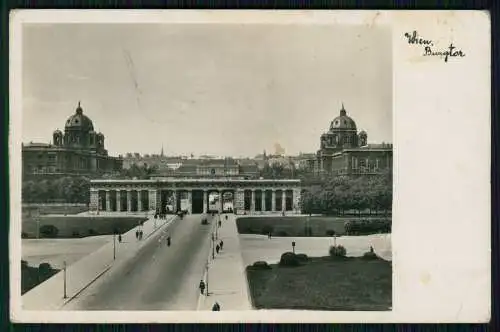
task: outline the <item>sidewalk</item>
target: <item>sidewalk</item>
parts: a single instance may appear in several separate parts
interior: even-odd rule
[[[228,214],[228,221],[222,214],[222,226],[218,231],[218,239],[224,241],[223,250],[216,254],[214,261],[211,258],[211,250],[209,255],[210,259],[208,273],[208,277],[205,273],[204,280],[208,282],[208,286],[209,296],[201,295],[198,302],[198,310],[211,310],[214,303],[218,302],[222,311],[231,310],[252,310],[244,264],[242,259],[239,239],[236,224],[236,219],[234,215]]]
[[[47,280],[26,293],[21,298],[23,310],[57,310],[81,292],[111,268],[113,264],[125,260],[134,255],[137,250],[144,244],[149,237],[168,224],[175,219],[175,215],[169,215],[166,220],[155,220],[152,217],[146,221],[142,227],[143,231],[143,240],[137,241],[135,233],[139,226],[132,229],[126,233],[122,234],[122,242],[118,243],[118,235],[116,239],[115,252],[116,260],[113,259],[113,241],[104,245],[96,251],[88,255],[66,268],[66,278],[67,282],[66,289],[67,298],[63,299],[64,289],[64,272],[61,271]]]

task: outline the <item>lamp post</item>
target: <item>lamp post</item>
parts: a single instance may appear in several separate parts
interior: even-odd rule
[[[67,297],[67,280],[66,278],[67,264],[65,260],[64,262],[63,272],[64,276],[64,281],[63,288],[64,286],[63,293],[63,298],[66,299]]]
[[[295,253],[295,245],[296,245],[295,241],[292,241],[292,248],[294,255]]]
[[[40,235],[40,219],[37,215],[36,219],[37,227],[37,239],[39,239]]]
[[[209,261],[207,258],[206,269],[206,296],[210,295],[209,294]]]
[[[336,238],[337,238],[336,234],[334,234],[334,247],[336,247]]]
[[[116,230],[113,234],[113,260],[117,259],[116,258]]]
[[[212,259],[215,259],[215,244],[214,233],[212,233]]]

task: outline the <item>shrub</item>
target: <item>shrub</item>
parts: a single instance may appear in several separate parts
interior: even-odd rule
[[[201,224],[203,225],[207,225],[208,224],[208,220],[205,218],[203,218]]]
[[[329,236],[333,236],[337,233],[333,230],[329,229],[330,230],[326,230],[326,235]]]
[[[264,226],[263,226],[262,230],[262,234],[266,235],[273,232],[274,229],[273,228],[271,225],[266,225]]]
[[[88,235],[93,236],[97,235],[97,232],[93,229],[89,229],[88,231]]]
[[[28,267],[28,264],[26,260],[21,260],[21,267],[24,268]]]
[[[58,232],[58,228],[56,226],[52,225],[42,225],[39,230],[41,237],[48,238],[53,238],[57,237]]]
[[[50,275],[52,269],[50,264],[48,263],[40,263],[38,269],[38,271],[41,278],[46,277]]]
[[[296,254],[297,259],[301,262],[307,262],[309,259],[307,255],[302,253],[300,254]]]
[[[72,233],[72,237],[79,238],[80,236],[80,234],[78,230],[73,230]]]
[[[290,267],[294,267],[300,265],[299,260],[295,254],[291,252],[286,252],[281,255],[281,256],[279,264],[281,266]]]
[[[338,245],[336,246],[330,246],[329,251],[330,256],[333,257],[346,257],[346,252],[347,254],[345,247],[341,246],[343,245]]]
[[[255,269],[271,269],[271,267],[267,262],[263,261],[256,261],[258,262],[254,262],[252,266]]]
[[[289,235],[288,234],[286,231],[282,230],[277,232],[277,236],[285,237]]]
[[[378,257],[374,252],[368,251],[363,254],[363,259],[369,260],[378,259]]]
[[[28,234],[26,232],[22,232],[21,234],[21,238],[24,239],[28,238]]]

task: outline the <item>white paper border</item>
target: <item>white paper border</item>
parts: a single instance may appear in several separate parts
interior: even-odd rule
[[[253,11],[143,10],[23,10],[11,12],[10,51],[10,169],[11,207],[10,235],[11,289],[11,319],[17,322],[107,322],[111,323],[250,322],[308,322],[312,323],[383,322],[486,322],[490,316],[490,54],[490,21],[487,13],[476,11]],[[127,23],[300,24],[334,24],[391,25],[393,32],[394,205],[393,210],[393,312],[264,311],[178,312],[98,312],[57,312],[23,311],[20,306],[20,269],[18,264],[21,258],[20,219],[22,98],[21,89],[22,23]],[[402,33],[415,30],[444,47],[452,41],[466,52],[466,57],[446,63],[437,58],[421,57],[422,50],[408,45]]]

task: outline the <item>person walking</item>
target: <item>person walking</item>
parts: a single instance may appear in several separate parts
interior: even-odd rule
[[[224,249],[223,248],[223,242],[221,239],[220,244],[220,250]]]
[[[220,229],[221,226],[221,221],[219,218],[218,225]]]
[[[169,235],[167,238],[167,244],[170,248],[171,242],[171,238]]]
[[[217,243],[216,248],[216,252],[218,255],[220,248],[218,244]]]
[[[122,241],[122,235],[120,234],[119,233],[118,238],[119,243],[123,242]]]
[[[204,295],[204,291],[206,287],[205,284],[206,283],[202,280],[200,280],[199,286],[200,292],[203,296]]]
[[[136,233],[136,238],[138,241],[139,237],[139,230],[136,230],[135,235]]]
[[[212,311],[220,311],[220,304],[219,306],[218,302],[215,302],[212,308]]]

